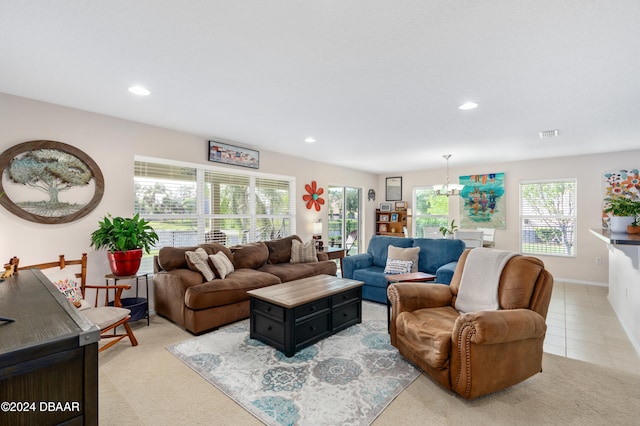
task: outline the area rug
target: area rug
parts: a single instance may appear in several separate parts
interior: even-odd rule
[[[249,320],[245,320],[184,342],[166,347],[170,352],[264,423],[274,425],[368,425],[382,412],[395,397],[418,377],[420,372],[401,357],[396,349],[390,345],[386,319],[370,319],[366,317],[384,318],[384,307],[364,302],[362,309],[370,315],[364,315],[363,323],[353,326],[300,351],[289,358],[271,347],[249,337]]]

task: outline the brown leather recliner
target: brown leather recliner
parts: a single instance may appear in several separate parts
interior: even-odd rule
[[[499,310],[460,313],[454,308],[464,267],[470,250],[468,248],[461,256],[450,285],[418,283],[399,283],[388,286],[388,295],[392,305],[390,329],[391,343],[398,348],[400,353],[443,386],[469,400],[519,383],[541,371],[542,365],[543,344],[546,331],[545,321],[553,287],[553,277],[544,267],[543,262],[537,258],[519,255],[511,258],[502,269],[498,292]]]

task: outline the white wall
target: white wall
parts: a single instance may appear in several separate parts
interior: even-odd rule
[[[19,143],[34,140],[52,140],[67,143],[83,151],[97,163],[104,175],[105,193],[98,207],[85,217],[71,223],[55,225],[40,224],[24,220],[0,207],[0,262],[5,263],[14,255],[19,256],[22,265],[56,260],[59,254],[64,254],[69,258],[78,258],[82,252],[89,252],[89,276],[93,283],[103,283],[103,275],[110,272],[103,253],[96,253],[89,249],[89,235],[97,226],[98,221],[107,213],[123,216],[132,214],[134,197],[133,184],[134,155],[138,155],[211,165],[207,160],[208,139],[222,140],[214,135],[202,136],[188,134],[9,95],[0,94],[0,153]],[[305,184],[315,180],[326,191],[328,184],[361,187],[364,193],[378,184],[376,175],[260,150],[260,172],[297,177],[297,232],[305,241],[311,239],[313,222],[318,218],[327,219],[326,203],[322,211],[307,210],[302,200]],[[364,201],[365,229],[372,228],[375,204]],[[317,158],[338,154],[324,151],[319,143],[308,148],[317,151]],[[234,166],[219,166],[234,170],[242,169]],[[239,146],[243,141],[235,141]]]
[[[601,227],[601,213],[603,193],[603,173],[607,171],[640,167],[640,150],[631,151],[591,155],[581,155],[548,159],[484,165],[477,167],[455,167],[455,163],[450,164],[450,177],[452,182],[457,182],[458,176],[505,172],[506,230],[496,230],[495,238],[496,248],[515,251],[519,251],[519,183],[524,180],[567,178],[577,178],[577,194],[578,216],[576,242],[576,258],[549,256],[539,256],[556,279],[605,285],[608,281],[608,255],[605,245],[588,232],[590,228],[597,229]],[[388,176],[403,176],[403,198],[411,203],[412,187],[443,183],[446,179],[446,173],[444,169],[407,173],[395,173]],[[459,198],[452,197],[450,207],[450,220],[455,219],[459,224]],[[378,189],[384,191],[385,175],[378,178]],[[601,258],[602,264],[596,264],[596,258]]]
[[[13,255],[20,256],[22,265],[54,259],[61,253],[71,256],[87,251],[90,256],[89,275],[99,279],[109,271],[103,256],[95,256],[89,248],[89,234],[96,228],[98,220],[108,213],[116,215],[131,215],[133,203],[133,163],[135,154],[212,165],[207,160],[207,139],[220,139],[213,135],[202,136],[188,134],[4,94],[0,94],[0,152],[25,141],[44,139],[65,142],[82,150],[97,162],[105,177],[105,194],[99,206],[87,216],[70,224],[46,225],[26,221],[0,207],[0,261],[5,262]],[[507,208],[507,229],[496,231],[496,248],[518,251],[519,229],[518,185],[521,180],[553,178],[576,178],[578,182],[578,226],[576,258],[540,256],[556,278],[603,284],[608,281],[608,253],[603,245],[588,233],[588,228],[599,228],[602,193],[602,175],[603,171],[639,167],[640,150],[635,151],[518,162],[458,168],[452,162],[450,173],[453,181],[457,176],[481,173],[504,172]],[[361,187],[364,195],[363,209],[364,233],[360,241],[367,242],[373,231],[374,211],[379,202],[384,201],[385,177],[260,150],[260,172],[295,176],[297,180],[297,232],[305,241],[311,238],[311,224],[318,218],[326,218],[326,206],[320,213],[306,209],[302,201],[305,183],[315,180],[326,190],[328,185],[344,185]],[[407,173],[399,172],[387,176],[403,176],[403,200],[411,201],[412,187],[440,183],[446,178],[443,169]],[[340,154],[323,151],[321,143],[309,147],[316,152],[318,158]],[[376,202],[365,200],[368,188],[377,188]],[[452,200],[451,218],[459,219],[457,200]],[[595,257],[602,258],[603,264],[595,264]],[[243,141],[234,141],[241,146]]]

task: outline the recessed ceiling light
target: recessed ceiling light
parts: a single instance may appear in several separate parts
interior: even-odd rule
[[[311,137],[307,137],[304,141],[308,143],[315,143],[316,141],[316,139]]]
[[[475,109],[478,105],[477,103],[469,101],[470,102],[466,102],[458,107],[461,110],[468,110]]]
[[[151,93],[150,92],[149,90],[142,86],[132,86],[127,89],[132,93],[141,96],[147,96]]]

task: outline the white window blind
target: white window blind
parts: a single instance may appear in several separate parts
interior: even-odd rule
[[[228,246],[248,242],[278,238],[295,233],[295,178],[238,171],[223,171],[212,167],[176,165],[162,160],[148,161],[135,161],[134,183],[135,191],[135,212],[150,221],[160,238],[158,248],[165,246],[189,246],[207,242],[217,242]]]
[[[521,239],[521,252],[528,254],[554,255],[575,257],[576,214],[576,182],[573,178],[564,180],[520,182],[520,217]]]

